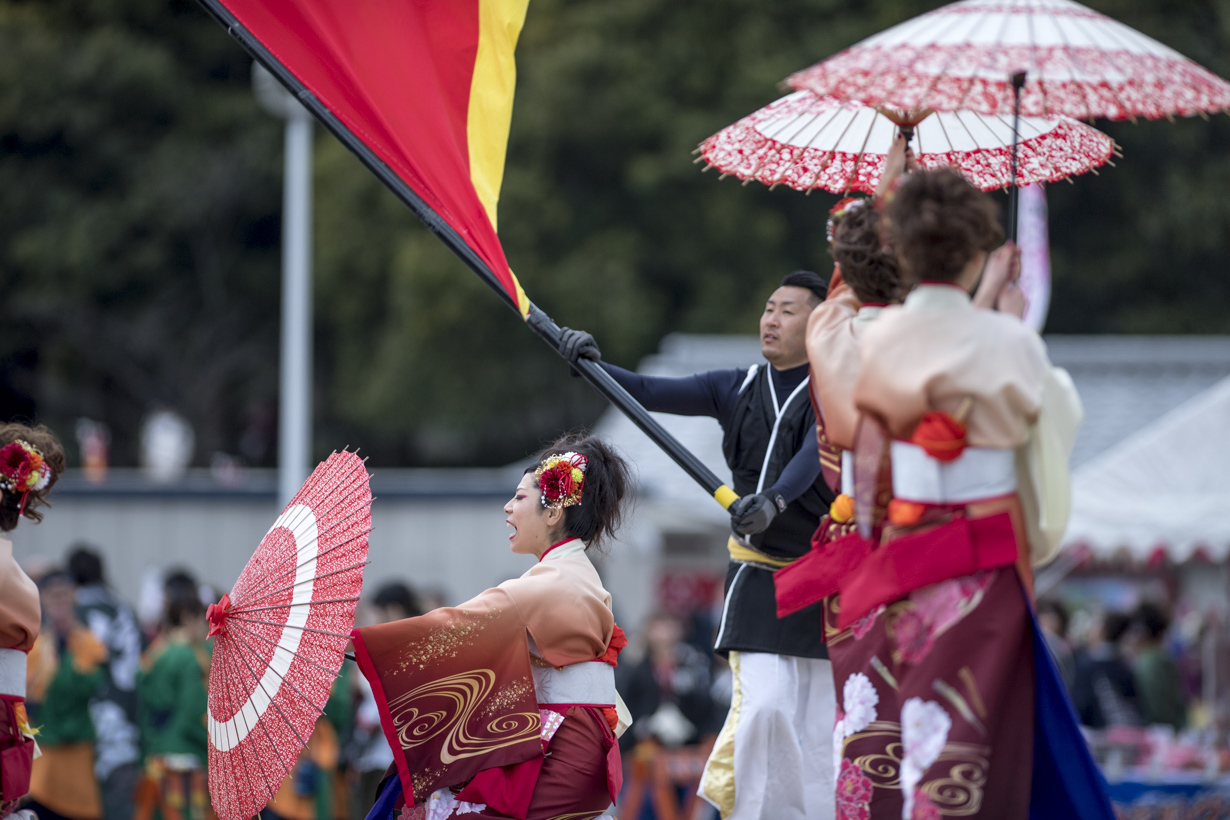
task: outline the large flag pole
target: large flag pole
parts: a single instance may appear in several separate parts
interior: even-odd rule
[[[387,187],[442,241],[507,304],[521,316],[522,310],[512,299],[489,265],[471,248],[453,228],[337,117],[251,34],[220,0],[199,0],[204,7],[254,59],[262,65]],[[626,416],[725,508],[729,507],[739,496],[666,430],[597,362],[583,359],[575,364],[583,378]],[[531,303],[524,317],[529,327],[557,351],[561,328],[539,308]]]

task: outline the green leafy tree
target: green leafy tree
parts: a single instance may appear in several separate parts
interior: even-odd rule
[[[197,429],[200,461],[219,449],[271,465],[277,390],[281,125],[256,109],[249,86],[249,60],[217,24],[189,0],[0,0],[0,362],[0,411],[38,416],[63,430],[79,415],[105,419],[114,429],[117,462],[132,463],[141,417],[159,403],[185,412]],[[669,332],[753,332],[766,293],[792,268],[829,271],[822,226],[834,196],[740,184],[694,166],[692,150],[708,135],[781,95],[780,79],[872,33],[937,5],[919,0],[722,0],[692,5],[656,0],[533,0],[519,48],[519,80],[500,215],[501,240],[529,295],[559,323],[595,332],[609,361],[632,366]],[[316,445],[320,455],[342,444],[362,445],[376,465],[499,464],[520,457],[561,430],[593,422],[605,405],[548,350],[334,140],[318,131],[316,158]],[[1229,332],[1227,253],[1230,119],[1100,124],[1124,146],[1119,166],[1050,187],[1055,293],[1048,330],[1059,332]],[[1224,76],[1230,73],[1230,7],[1219,1],[1093,0],[1092,5],[1162,40]]]
[[[234,446],[254,409],[275,399],[279,226],[278,129],[255,109],[248,86],[248,61],[187,2],[92,2],[0,2],[0,314],[0,343],[10,392],[32,396],[38,416],[66,434],[78,415],[104,419],[113,429],[116,461],[133,463],[142,416],[158,405],[173,406],[191,418],[203,453]]]

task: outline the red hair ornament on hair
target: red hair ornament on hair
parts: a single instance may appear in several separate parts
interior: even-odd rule
[[[569,452],[561,454],[548,456],[535,471],[535,477],[538,482],[540,491],[540,501],[543,507],[549,509],[561,509],[580,504],[584,486],[587,457],[574,452]]]
[[[0,488],[7,492],[20,496],[19,515],[24,514],[29,492],[44,489],[50,483],[52,472],[40,451],[30,443],[23,440],[15,440],[0,448]]]

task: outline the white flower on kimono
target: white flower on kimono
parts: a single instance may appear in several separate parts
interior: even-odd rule
[[[485,804],[459,801],[449,788],[444,788],[436,791],[429,797],[426,803],[426,820],[446,820],[450,817],[473,813],[479,813],[487,808]]]
[[[936,702],[914,697],[907,700],[901,710],[901,730],[903,754],[900,769],[900,785],[903,798],[903,820],[911,820],[915,801],[915,790],[927,769],[937,760],[943,749],[952,726],[952,721],[945,709]]]
[[[833,759],[835,763],[842,758],[845,739],[862,730],[876,720],[879,696],[869,678],[864,673],[855,673],[848,678],[843,686],[843,703],[837,710],[836,720],[833,737]]]
[[[845,715],[843,722],[848,735],[861,731],[876,720],[879,697],[870,679],[864,674],[860,672],[852,675],[845,681],[843,688],[843,706]]]

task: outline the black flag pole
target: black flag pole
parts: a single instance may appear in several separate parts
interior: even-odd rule
[[[1011,154],[1011,173],[1008,216],[1008,235],[1010,240],[1016,245],[1018,230],[1018,222],[1017,215],[1018,211],[1019,187],[1017,183],[1019,130],[1020,120],[1021,94],[1026,80],[1026,71],[1022,70],[1012,75],[1011,80],[1014,93],[1014,106]]]
[[[299,102],[409,208],[411,212],[520,316],[520,311],[485,261],[432,209],[360,139],[338,120],[336,116],[256,39],[242,25],[219,0],[198,0],[202,5],[252,57],[276,77]],[[726,509],[738,498],[737,494],[671,434],[597,362],[581,358],[574,366],[595,390],[620,410],[696,482]],[[557,352],[561,329],[546,313],[531,303],[525,321],[533,331]]]

